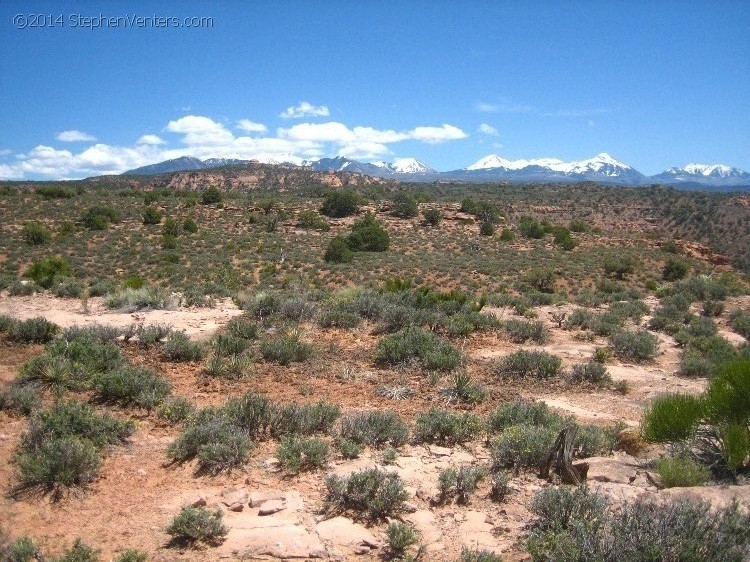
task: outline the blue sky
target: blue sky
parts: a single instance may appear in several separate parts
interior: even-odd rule
[[[579,161],[604,151],[648,175],[691,162],[728,164],[750,171],[750,3],[746,1],[700,2],[449,2],[433,1],[404,2],[136,2],[1,2],[0,12],[0,179],[70,178],[116,172],[181,155],[243,157],[291,154],[299,158],[344,155],[366,161],[415,157],[440,170],[460,169],[493,152],[510,159],[548,157]],[[129,28],[97,21],[98,16],[125,17],[212,18],[212,25],[195,29],[145,22]],[[20,27],[34,23],[33,13],[52,15],[52,27]]]

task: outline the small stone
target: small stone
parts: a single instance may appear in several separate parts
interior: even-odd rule
[[[145,476],[147,475],[147,471],[143,469],[138,469],[137,472],[138,475],[141,476]]]
[[[195,508],[201,507],[205,507],[207,504],[206,498],[200,497],[199,498],[192,502],[190,505]]]
[[[422,500],[427,502],[431,501],[431,494],[426,490],[422,488],[418,488],[416,492],[416,497]]]
[[[242,503],[236,502],[228,506],[228,510],[235,512],[242,512],[244,508],[244,504]]]
[[[363,547],[358,547],[354,550],[355,555],[362,555],[369,554],[371,549],[365,546],[361,546]]]
[[[413,504],[409,502],[404,502],[402,505],[402,509],[407,513],[412,513],[416,512],[418,508]]]
[[[258,515],[262,516],[266,516],[271,515],[280,511],[286,508],[286,504],[283,500],[273,499],[275,500],[270,500],[263,503],[258,512]]]
[[[367,547],[371,549],[377,549],[381,547],[380,543],[374,540],[368,539],[366,538],[362,540],[362,544]]]
[[[450,448],[433,445],[429,445],[429,449],[432,454],[436,456],[450,456],[452,452]]]

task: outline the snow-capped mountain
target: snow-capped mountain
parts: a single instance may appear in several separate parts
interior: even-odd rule
[[[437,172],[425,164],[413,158],[400,158],[391,163],[380,161],[369,163],[361,162],[342,157],[324,158],[317,160],[308,161],[303,164],[316,171],[342,171],[365,174],[378,177],[391,178],[405,176],[415,176],[436,175]]]
[[[650,178],[656,181],[676,185],[707,185],[718,187],[741,185],[750,185],[750,173],[740,169],[720,164],[714,164],[708,165],[691,163],[683,167],[673,167]]]
[[[566,162],[562,160],[551,158],[509,160],[494,154],[486,156],[463,170],[458,170],[453,174],[478,177],[485,179],[495,178],[499,180],[514,181],[599,181],[611,183],[617,183],[640,184],[646,177],[630,166],[619,161],[606,153],[601,153],[596,156],[587,160]]]

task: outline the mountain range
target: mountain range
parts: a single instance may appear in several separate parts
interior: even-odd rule
[[[609,184],[630,185],[666,184],[687,189],[713,188],[723,190],[742,187],[750,187],[750,173],[720,164],[707,165],[689,164],[683,167],[672,167],[659,174],[648,176],[604,152],[585,160],[567,162],[553,158],[509,160],[495,154],[489,155],[462,169],[440,172],[413,158],[402,158],[389,162],[362,162],[343,157],[304,160],[292,155],[263,155],[251,160],[215,158],[204,160],[192,157],[183,157],[146,166],[125,172],[126,175],[153,175],[172,172],[198,170],[220,167],[242,165],[252,161],[270,164],[305,167],[314,171],[350,172],[382,178],[421,182],[447,181],[486,182],[494,181],[548,183],[590,181]]]

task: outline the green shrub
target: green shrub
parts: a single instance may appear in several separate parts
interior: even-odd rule
[[[539,351],[519,350],[496,362],[493,369],[495,376],[503,378],[525,378],[548,379],[555,376],[559,373],[562,362],[560,358],[543,351]]]
[[[353,459],[358,458],[361,454],[363,449],[360,444],[347,438],[342,437],[336,440],[337,445],[342,456],[346,459]]]
[[[14,321],[7,331],[7,336],[10,341],[22,343],[46,343],[52,340],[59,329],[57,325],[48,321],[42,317],[37,317],[21,321]]]
[[[532,239],[540,239],[544,237],[546,233],[544,227],[537,221],[531,217],[527,216],[521,216],[518,227],[519,231],[524,237]]]
[[[663,280],[668,281],[676,281],[685,278],[689,270],[689,264],[685,261],[674,258],[669,258],[663,268],[662,275]]]
[[[394,473],[383,472],[377,469],[369,469],[354,473],[347,477],[327,476],[325,482],[327,491],[324,501],[328,510],[341,512],[352,511],[373,520],[382,519],[402,511],[404,503],[408,496],[400,477]]]
[[[35,193],[42,196],[45,199],[68,199],[74,197],[75,192],[59,186],[47,185],[43,185],[35,187]]]
[[[328,446],[325,442],[318,439],[300,439],[293,435],[284,437],[276,451],[276,455],[282,467],[290,474],[295,474],[301,471],[321,468],[324,466],[329,454],[329,450]]]
[[[453,373],[451,377],[451,386],[441,391],[450,400],[454,399],[469,404],[477,404],[483,402],[487,395],[485,387],[481,383],[477,383],[465,372],[460,370]]]
[[[99,205],[95,205],[87,209],[81,217],[81,221],[84,226],[90,230],[106,230],[111,222],[119,222],[120,216],[118,212],[111,207]]]
[[[84,289],[84,285],[81,281],[73,279],[63,278],[55,283],[51,288],[52,293],[56,296],[62,298],[68,297],[71,298],[79,298],[82,296]]]
[[[393,412],[384,412],[374,411],[366,413],[345,415],[342,419],[340,432],[342,437],[354,442],[375,447],[381,447],[388,445],[397,448],[406,443],[408,438],[408,426]]]
[[[716,317],[721,315],[724,310],[724,303],[720,301],[709,300],[705,300],[703,303],[702,314],[707,317]]]
[[[167,217],[162,228],[162,234],[165,236],[169,235],[175,237],[179,236],[180,230],[179,226],[174,218],[170,217]]]
[[[589,492],[587,488],[558,487],[541,489],[533,498],[531,508],[538,517],[528,537],[526,545],[533,561],[554,560],[594,560],[608,562],[623,560],[646,562],[653,560],[697,560],[713,562],[743,559],[749,543],[747,530],[750,517],[736,502],[725,507],[713,510],[709,502],[695,502],[688,500],[670,500],[657,503],[641,498],[626,503],[617,510],[608,510],[608,500],[603,496]]]
[[[94,375],[92,385],[98,399],[106,403],[113,403],[124,406],[133,406],[145,409],[150,412],[160,404],[172,390],[168,381],[147,369],[127,365],[119,367],[107,372]]]
[[[227,329],[230,335],[247,340],[253,340],[258,338],[260,332],[260,328],[257,324],[242,317],[238,317],[229,321],[227,325]]]
[[[565,420],[560,416],[550,411],[546,403],[542,402],[526,402],[518,399],[512,403],[499,406],[488,414],[487,424],[489,433],[495,433],[500,432],[511,426],[520,425],[547,426],[557,428],[562,426]]]
[[[568,377],[571,382],[576,383],[590,383],[599,387],[603,387],[611,383],[612,379],[603,365],[594,361],[583,364],[578,364],[573,366]]]
[[[191,217],[186,217],[183,222],[182,228],[185,232],[192,233],[196,233],[198,230],[198,226],[195,220]]]
[[[330,224],[320,216],[317,211],[311,209],[307,209],[300,212],[297,223],[297,228],[318,230],[322,231],[326,231],[330,230]]]
[[[485,236],[492,236],[495,231],[495,227],[493,223],[489,221],[483,221],[480,225],[479,231],[480,235]]]
[[[710,477],[710,470],[704,465],[690,457],[686,456],[675,456],[673,457],[663,457],[657,460],[655,464],[655,470],[660,477],[662,485],[666,488],[677,487],[688,487],[697,486],[705,483]]]
[[[36,388],[32,385],[28,385],[12,383],[0,393],[0,410],[17,412],[24,415],[29,415],[41,405],[41,397]]]
[[[486,475],[486,471],[480,467],[474,467],[464,466],[457,469],[452,466],[444,469],[440,472],[438,485],[440,493],[440,501],[445,502],[450,498],[455,496],[458,503],[463,504],[468,503],[469,495],[475,491],[479,483]]]
[[[731,313],[729,317],[731,326],[734,331],[747,339],[750,339],[750,315],[739,310],[736,310]]]
[[[543,426],[515,425],[506,428],[499,437],[493,440],[490,445],[492,464],[492,470],[496,471],[512,467],[517,468],[536,468],[540,467],[556,437],[557,429]]]
[[[55,558],[53,562],[99,562],[99,557],[96,550],[82,542],[81,538],[77,538],[74,542],[71,548],[65,550],[63,554],[59,557]]]
[[[162,213],[157,209],[153,207],[149,206],[144,210],[143,215],[143,224],[148,225],[155,225],[160,223],[162,219]]]
[[[189,419],[195,411],[195,407],[187,398],[174,396],[165,399],[157,409],[157,414],[158,418],[166,421],[172,424],[180,423]]]
[[[437,226],[442,220],[442,214],[440,210],[436,208],[428,208],[423,211],[424,220],[427,225],[432,226]]]
[[[62,436],[42,440],[33,450],[23,448],[15,458],[19,490],[39,490],[46,493],[51,492],[56,499],[68,488],[79,487],[86,488],[99,472],[100,458],[96,447],[89,440],[74,436]]]
[[[457,562],[503,562],[503,557],[489,550],[480,549],[477,547],[470,548],[462,545],[462,548],[460,558]]]
[[[524,282],[528,284],[531,288],[540,292],[549,294],[553,293],[557,276],[553,270],[548,268],[533,268],[524,275]]]
[[[510,484],[511,476],[509,472],[501,470],[496,471],[491,473],[491,485],[490,496],[493,501],[498,502],[503,502],[513,491],[513,490]]]
[[[235,468],[243,465],[247,459],[247,455],[251,445],[250,439],[228,420],[223,412],[211,411],[200,411],[175,441],[171,443],[167,449],[167,454],[173,461],[184,462],[197,457],[199,461],[197,469],[199,473],[207,473],[215,475],[224,471],[228,472]]]
[[[452,370],[460,364],[460,353],[448,343],[443,341],[433,333],[425,331],[418,327],[407,327],[394,334],[381,338],[376,347],[374,358],[376,363],[386,365],[397,365],[413,358],[418,359],[423,367],[432,370]]]
[[[211,186],[203,191],[201,195],[201,204],[206,205],[218,204],[222,202],[222,195],[218,188]]]
[[[21,536],[6,544],[8,538],[0,526],[0,559],[4,562],[43,562],[43,556],[41,550],[31,537],[25,536]]]
[[[628,254],[621,254],[612,254],[606,257],[604,263],[604,268],[605,274],[609,275],[621,280],[634,272],[637,265],[637,262],[633,256]]]
[[[165,358],[170,361],[180,362],[185,361],[198,361],[202,359],[204,355],[204,348],[200,343],[191,341],[185,332],[173,332],[163,346],[163,353]]]
[[[51,232],[42,224],[38,222],[25,222],[22,231],[22,237],[27,244],[31,246],[35,246],[47,244],[51,239]]]
[[[478,417],[470,413],[453,413],[433,408],[426,413],[417,414],[414,431],[414,437],[417,442],[422,442],[452,445],[469,441],[476,437],[481,430],[482,425]]]
[[[147,562],[149,556],[144,552],[139,551],[134,549],[127,549],[118,556],[115,560],[115,562]]]
[[[227,527],[222,524],[222,511],[217,509],[214,513],[202,507],[196,508],[188,506],[182,509],[165,530],[172,538],[172,544],[186,546],[193,546],[200,542],[209,545],[216,545],[222,543],[228,532]]]
[[[320,211],[322,214],[334,218],[339,218],[349,216],[356,213],[359,205],[359,198],[354,190],[343,189],[341,190],[331,190],[325,195],[322,207]]]
[[[389,549],[394,555],[401,558],[407,549],[415,545],[419,540],[419,534],[412,526],[406,523],[398,521],[391,521],[386,529],[386,533]]]
[[[133,289],[127,288],[107,295],[105,302],[106,306],[111,309],[123,309],[127,311],[133,312],[144,309],[160,310],[163,309],[173,309],[177,308],[178,303],[176,299],[161,288],[149,286],[145,286],[139,289]]]
[[[412,218],[417,216],[418,212],[418,206],[416,201],[413,196],[404,190],[399,190],[395,195],[392,202],[391,212],[393,216],[404,218]]]
[[[514,240],[515,236],[513,232],[508,228],[503,228],[499,238],[502,241],[506,242],[510,242]]]
[[[62,278],[72,276],[72,271],[66,260],[60,257],[52,257],[33,263],[23,276],[31,279],[38,285],[46,289],[50,289],[54,283]]]
[[[347,238],[347,244],[352,251],[377,252],[382,252],[388,250],[390,243],[390,239],[388,233],[376,219],[372,213],[368,212],[362,219],[355,221],[352,227],[352,232]]]
[[[641,362],[649,360],[655,357],[658,351],[658,338],[644,330],[631,331],[627,330],[621,330],[613,334],[610,341],[613,352],[616,356],[622,360],[627,360],[637,362]]]
[[[642,432],[645,439],[659,442],[684,440],[691,436],[704,415],[705,405],[703,399],[691,395],[679,394],[672,394],[657,397],[647,407],[643,415]]]
[[[269,432],[273,437],[277,438],[287,435],[299,435],[328,434],[341,413],[340,406],[320,401],[314,404],[289,404],[275,408],[269,426]]]
[[[24,281],[18,280],[11,283],[8,287],[8,294],[11,296],[28,296],[32,295],[37,292],[41,292],[42,288],[32,281]]]
[[[353,261],[354,255],[350,248],[346,237],[338,235],[333,238],[329,243],[324,254],[324,261],[331,263],[350,263]]]
[[[197,470],[199,474],[207,473],[215,476],[222,472],[229,472],[234,468],[242,465],[247,461],[248,451],[252,447],[248,437],[240,433],[224,433],[218,435],[222,438],[202,444],[197,450],[198,466]]]
[[[300,333],[292,332],[273,340],[268,340],[261,342],[260,352],[265,360],[275,362],[284,365],[288,365],[294,362],[302,362],[308,359],[313,352],[313,346],[302,341]]]
[[[530,340],[541,345],[547,342],[548,336],[543,322],[539,321],[534,322],[530,321],[515,319],[511,319],[503,322],[503,328],[510,338],[513,343],[524,343]]]

